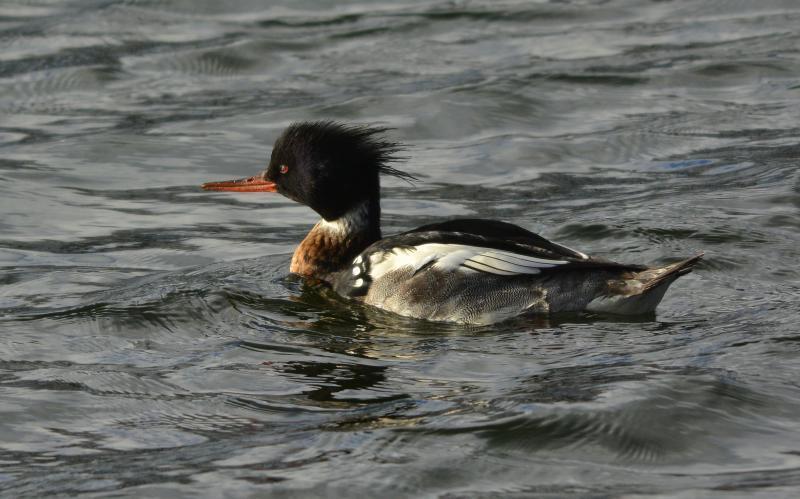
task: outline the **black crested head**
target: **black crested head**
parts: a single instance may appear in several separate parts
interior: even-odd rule
[[[361,125],[348,125],[331,121],[297,122],[288,127],[276,141],[265,177],[276,184],[278,192],[313,209],[327,220],[335,220],[351,209],[366,201],[375,203],[379,202],[379,174],[391,175],[409,181],[417,179],[413,176],[388,165],[400,159],[396,154],[401,150],[400,145],[383,138],[387,128]]]

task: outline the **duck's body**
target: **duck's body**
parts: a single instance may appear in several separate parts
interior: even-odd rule
[[[310,206],[324,216],[295,250],[289,271],[330,284],[341,295],[401,315],[428,320],[478,324],[493,323],[523,314],[587,311],[635,315],[654,311],[668,287],[678,277],[691,271],[700,255],[663,267],[621,264],[589,256],[553,242],[517,226],[493,220],[465,219],[433,224],[381,239],[378,172],[409,178],[407,174],[384,166],[396,149],[395,145],[374,139],[382,130],[323,122],[292,125],[276,143],[269,169],[261,176],[243,180],[205,184],[209,190],[276,191]]]

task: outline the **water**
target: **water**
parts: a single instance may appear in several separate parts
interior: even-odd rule
[[[800,7],[796,1],[436,1],[372,3],[151,0],[13,0],[0,3],[0,494],[7,497],[54,495],[181,497],[311,496],[448,497],[796,497],[800,483],[800,333],[799,213]],[[277,196],[201,192],[203,181],[253,175],[265,165],[273,139],[291,121],[324,118],[392,126],[392,138],[408,144],[406,170],[423,180],[414,186],[389,178],[384,188],[384,226],[387,234],[446,217],[475,216],[507,220],[593,254],[636,263],[664,263],[705,250],[706,260],[674,285],[655,316],[630,321],[587,315],[520,320],[489,327],[471,328],[417,322],[333,301],[287,275],[289,254],[317,217],[311,211]]]

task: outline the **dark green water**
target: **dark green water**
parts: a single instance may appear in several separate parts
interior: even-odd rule
[[[82,495],[100,497],[680,497],[797,497],[800,490],[800,235],[800,4],[795,1],[438,1],[369,3],[153,0],[13,0],[0,2],[0,496]],[[453,216],[500,218],[590,253],[636,263],[663,263],[704,250],[704,263],[672,287],[655,317],[632,321],[588,316],[526,319],[481,329],[429,324],[330,302],[287,275],[290,252],[318,217],[281,197],[200,192],[201,182],[254,174],[264,166],[274,139],[290,121],[324,118],[392,126],[392,138],[408,144],[406,170],[423,179],[415,187],[393,179],[384,182],[384,222],[386,234]]]

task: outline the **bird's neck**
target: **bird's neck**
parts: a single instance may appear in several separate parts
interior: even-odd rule
[[[294,252],[290,269],[292,273],[325,280],[328,275],[338,271],[350,264],[355,257],[368,246],[381,238],[380,225],[380,204],[376,199],[366,201],[356,206],[335,220],[331,221],[322,219],[314,226]]]

